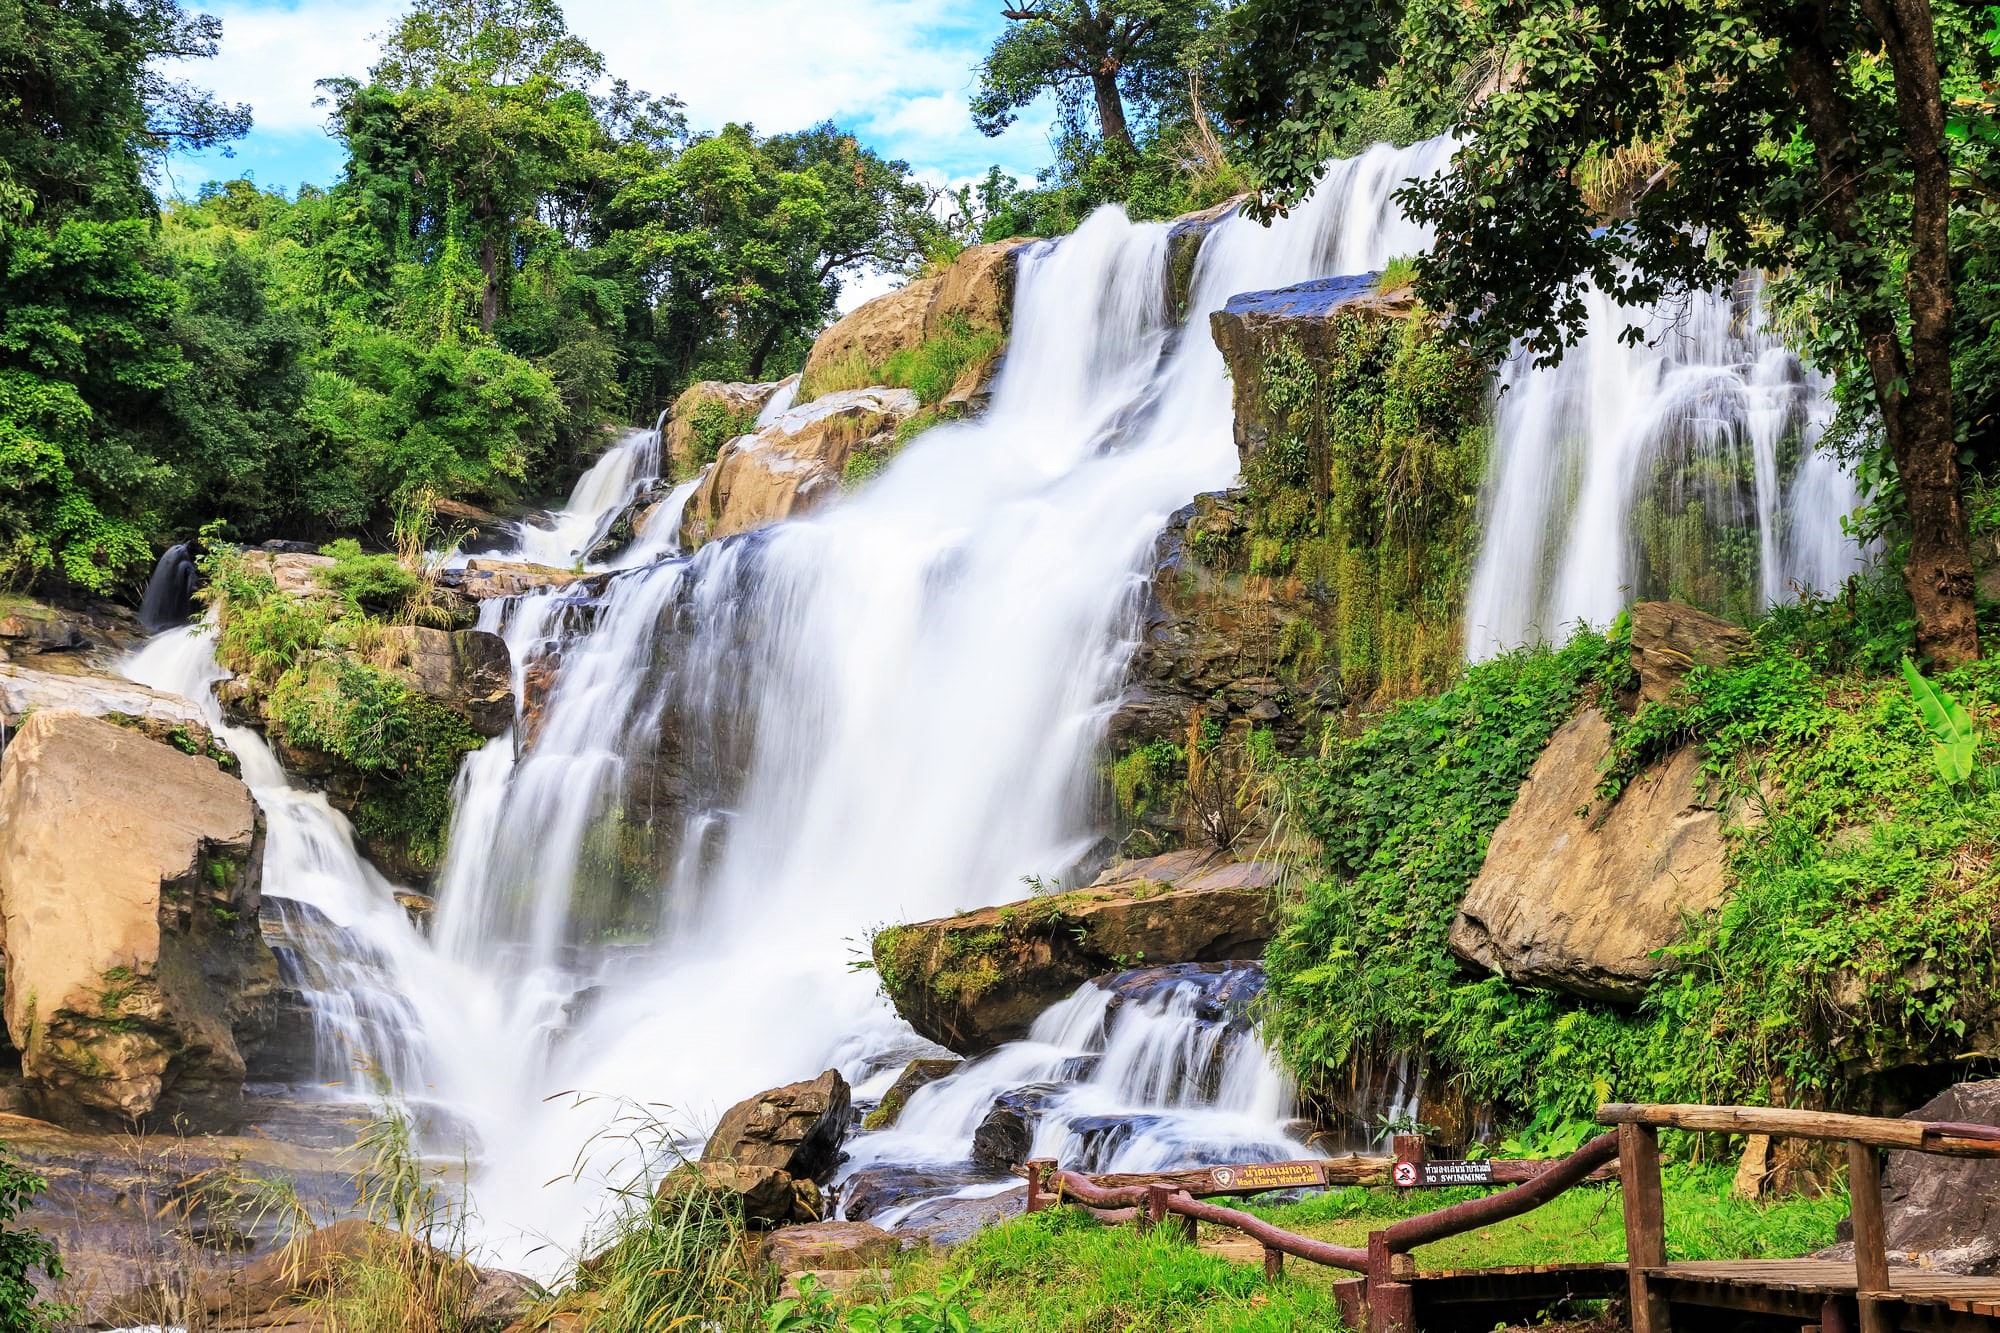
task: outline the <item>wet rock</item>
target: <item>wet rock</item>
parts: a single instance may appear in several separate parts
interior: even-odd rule
[[[885,1165],[863,1168],[848,1176],[841,1184],[841,1212],[847,1219],[866,1220],[911,1202],[951,1193],[958,1189],[990,1178],[993,1173],[970,1164],[958,1166],[922,1165]]]
[[[1890,1151],[1887,1156],[1882,1185],[1886,1246],[1891,1264],[1948,1273],[1986,1276],[2000,1274],[2000,1160],[1946,1157],[1910,1151]],[[2000,1126],[2000,1079],[1958,1083],[1906,1116],[1914,1120]],[[1852,1240],[1819,1256],[1852,1261]],[[1851,1227],[1843,1223],[1843,1236],[1851,1236]]]
[[[33,712],[67,712],[102,718],[189,753],[208,753],[212,758],[225,758],[228,752],[217,744],[200,709],[190,700],[119,678],[96,675],[57,673],[0,664],[0,729],[12,732]]]
[[[0,1139],[49,1185],[22,1219],[56,1241],[68,1273],[49,1295],[80,1307],[78,1325],[99,1327],[154,1323],[177,1310],[184,1293],[268,1253],[283,1240],[276,1217],[259,1215],[250,1188],[253,1181],[287,1182],[306,1206],[319,1216],[353,1208],[352,1158],[342,1152],[302,1146],[265,1136],[79,1133],[21,1115],[0,1114]],[[169,1291],[159,1287],[163,1276],[171,1279]]]
[[[514,711],[510,656],[506,641],[496,634],[478,629],[447,631],[423,626],[399,625],[382,629],[378,662],[410,688],[467,719],[475,731],[489,738],[500,734],[512,723]]]
[[[888,1128],[894,1125],[912,1093],[931,1082],[949,1075],[963,1063],[955,1058],[918,1058],[910,1061],[874,1110],[865,1117],[863,1127],[871,1131]]]
[[[873,387],[836,391],[784,412],[757,433],[740,436],[724,444],[687,503],[682,517],[681,546],[691,552],[707,541],[740,533],[811,510],[837,494],[849,456],[858,445],[890,435],[896,426],[919,410],[918,398],[907,389]]]
[[[1201,250],[1214,229],[1240,210],[1248,196],[1237,196],[1209,208],[1176,218],[1169,224],[1167,241],[1166,288],[1168,307],[1177,319],[1185,319],[1192,291],[1194,269]]]
[[[775,1269],[780,1275],[803,1271],[841,1271],[877,1267],[890,1262],[901,1252],[902,1244],[894,1235],[862,1221],[826,1221],[777,1229],[764,1238],[757,1250],[757,1266]]]
[[[1631,660],[1641,679],[1641,699],[1649,701],[1666,699],[1689,669],[1695,665],[1718,667],[1752,646],[1752,637],[1746,629],[1683,603],[1668,601],[1636,602],[1630,611]]]
[[[1642,773],[1607,810],[1594,795],[1613,736],[1609,722],[1591,707],[1560,728],[1534,766],[1511,812],[1493,833],[1482,869],[1465,895],[1451,929],[1450,947],[1461,959],[1523,985],[1551,987],[1598,999],[1632,1002],[1670,961],[1656,955],[1683,936],[1686,918],[1704,914],[1719,904],[1727,889],[1726,850],[1719,813],[1697,805],[1698,754],[1687,746]]]
[[[277,967],[258,927],[263,824],[246,786],[214,764],[96,718],[73,713],[35,713],[0,758],[0,902],[7,960],[5,1015],[28,1086],[41,1113],[66,1123],[128,1127],[174,1116],[193,1128],[229,1127],[239,1115],[246,1059],[270,1033]]]
[[[1037,1124],[1063,1090],[1062,1085],[1052,1082],[1030,1083],[997,1096],[974,1134],[971,1151],[972,1164],[990,1173],[1003,1173],[1026,1161],[1032,1150]]]
[[[849,1087],[837,1070],[829,1069],[815,1079],[778,1087],[746,1099],[726,1111],[701,1155],[704,1163],[726,1162],[778,1169],[800,1179],[823,1180],[832,1174],[840,1144],[852,1119]]]
[[[267,543],[265,547],[246,549],[240,554],[246,571],[265,574],[273,579],[279,591],[297,596],[328,596],[332,594],[320,583],[320,575],[337,563],[333,557],[318,554],[314,548],[298,543]],[[269,549],[275,546],[289,549]]]
[[[673,487],[663,479],[638,484],[632,499],[623,506],[606,529],[605,533],[585,554],[586,563],[603,564],[609,563],[631,546],[652,518],[653,512]]]
[[[780,390],[797,382],[797,375],[779,381],[755,383],[704,381],[694,382],[678,396],[671,407],[664,437],[666,475],[679,480],[691,476],[698,464],[695,418],[705,404],[716,403],[738,419],[753,420]]]
[[[1251,1026],[1250,1009],[1257,996],[1263,992],[1266,977],[1260,962],[1233,959],[1226,962],[1174,964],[1126,971],[1096,979],[1096,984],[1112,994],[1111,1009],[1125,1004],[1154,1002],[1169,992],[1191,993],[1193,1014],[1202,1022],[1234,1024],[1245,1029]],[[1094,1061],[1101,1057],[1087,1056],[1078,1058]]]
[[[941,1246],[957,1245],[983,1228],[1023,1214],[1026,1194],[1024,1186],[981,1198],[945,1198],[919,1204],[897,1224],[896,1234],[904,1239],[922,1238]]]
[[[881,931],[873,941],[876,969],[899,1013],[923,1036],[971,1056],[1026,1035],[1036,1017],[1087,980],[1142,962],[1221,961],[1260,954],[1270,931],[1270,886],[1276,882],[1277,867],[1264,862],[1234,862],[1214,852],[1186,852],[1114,866],[1088,888]]]
[[[1077,1164],[1072,1168],[1087,1172],[1105,1172],[1121,1150],[1144,1136],[1156,1133],[1168,1124],[1166,1118],[1158,1115],[1097,1115],[1076,1117],[1067,1125],[1071,1140],[1059,1155],[1060,1160]]]
[[[802,1209],[798,1182],[787,1172],[775,1167],[705,1160],[677,1166],[663,1180],[655,1198],[662,1206],[675,1207],[691,1195],[707,1193],[732,1199],[739,1208],[747,1225],[760,1228],[820,1220],[815,1198],[808,1197],[808,1207]]]

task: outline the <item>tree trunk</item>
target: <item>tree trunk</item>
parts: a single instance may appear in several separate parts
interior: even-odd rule
[[[490,233],[482,237],[479,253],[479,263],[484,279],[480,319],[482,333],[490,335],[497,320],[499,301],[499,261],[497,240]]]
[[[748,378],[754,382],[762,381],[764,364],[774,349],[782,330],[782,322],[774,320],[754,352],[747,370]]]
[[[1107,143],[1115,142],[1130,150],[1135,148],[1127,123],[1117,82],[1117,62],[1107,55],[1091,75],[1103,141]]]
[[[1948,666],[1979,657],[1969,536],[1960,494],[1952,411],[1950,344],[1952,292],[1947,249],[1949,184],[1938,71],[1928,0],[1862,0],[1863,11],[1882,37],[1892,65],[1899,115],[1913,174],[1911,249],[1905,290],[1912,331],[1906,353],[1893,313],[1872,300],[1882,260],[1857,232],[1859,166],[1833,54],[1826,41],[1822,4],[1794,10],[1803,21],[1793,32],[1787,68],[1804,110],[1819,169],[1828,224],[1844,251],[1842,282],[1858,306],[1857,324],[1886,438],[1900,480],[1909,527],[1909,552],[1902,574],[1916,611],[1918,651]]]

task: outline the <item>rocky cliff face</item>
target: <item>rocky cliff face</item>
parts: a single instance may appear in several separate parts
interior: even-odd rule
[[[0,759],[0,906],[8,964],[4,1012],[32,1099],[43,1114],[65,1123],[121,1127],[175,1121],[201,1129],[227,1127],[238,1114],[246,1061],[270,1031],[277,986],[276,963],[258,931],[262,822],[246,787],[207,758],[185,753],[106,721],[72,713],[42,712],[31,717]]]
[[[1030,241],[1016,238],[967,248],[942,274],[917,280],[860,306],[818,335],[801,375],[801,398],[808,401],[836,377],[850,384],[868,382],[867,369],[880,367],[895,353],[913,349],[954,323],[970,329],[1005,330],[1011,313],[1015,253]]]

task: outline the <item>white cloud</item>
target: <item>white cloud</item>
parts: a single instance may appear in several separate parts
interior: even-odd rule
[[[568,0],[570,27],[604,53],[611,73],[651,92],[679,95],[697,129],[746,120],[765,133],[796,129],[831,117],[890,155],[957,176],[996,160],[1023,174],[1047,156],[1045,119],[1017,126],[990,142],[974,130],[966,105],[975,66],[1003,21],[986,0],[669,0],[642,6],[627,0]],[[374,58],[374,37],[391,27],[406,5],[395,0],[298,0],[290,7],[224,0],[207,7],[224,20],[220,55],[183,71],[227,99],[251,103],[258,133],[318,128],[326,113],[314,105],[318,78],[363,74]]]

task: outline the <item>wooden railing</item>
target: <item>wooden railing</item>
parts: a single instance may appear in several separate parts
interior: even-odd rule
[[[1892,1323],[1886,1298],[1890,1288],[1880,1177],[1880,1150],[1889,1149],[1968,1157],[2000,1157],[2000,1129],[1980,1125],[1917,1121],[1776,1108],[1718,1106],[1609,1104],[1599,1108],[1598,1123],[1616,1126],[1624,1209],[1632,1333],[1664,1333],[1670,1324],[1663,1300],[1652,1290],[1648,1270],[1665,1266],[1664,1210],[1657,1131],[1663,1128],[1706,1133],[1753,1134],[1846,1142],[1855,1250],[1856,1297],[1861,1333],[1889,1333]]]
[[[1286,1230],[1250,1214],[1200,1201],[1200,1196],[1242,1195],[1296,1186],[1389,1183],[1400,1159],[1355,1158],[1211,1168],[1152,1176],[1090,1177],[1039,1159],[1026,1164],[1028,1212],[1075,1202],[1109,1223],[1132,1220],[1151,1227],[1179,1217],[1190,1240],[1199,1221],[1234,1229],[1261,1243],[1267,1277],[1279,1277],[1286,1256],[1366,1275],[1362,1304],[1369,1333],[1415,1330],[1414,1248],[1527,1213],[1588,1179],[1605,1178],[1613,1161],[1622,1190],[1633,1333],[1666,1333],[1669,1318],[1648,1274],[1666,1266],[1658,1129],[1846,1141],[1855,1238],[1856,1294],[1861,1333],[1888,1333],[1891,1296],[1880,1185],[1880,1150],[1895,1149],[1964,1157],[2000,1157],[2000,1128],[1769,1108],[1611,1104],[1599,1109],[1597,1120],[1614,1128],[1556,1162],[1494,1162],[1489,1181],[1512,1188],[1399,1221],[1369,1234],[1366,1249],[1335,1245]]]

